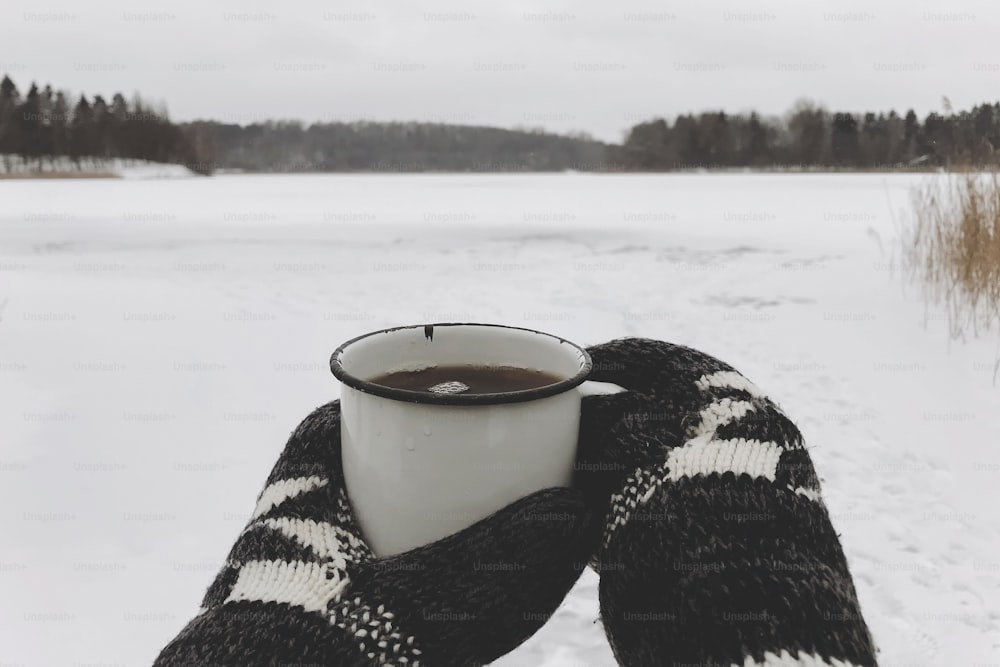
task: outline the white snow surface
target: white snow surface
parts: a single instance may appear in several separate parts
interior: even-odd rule
[[[25,163],[17,156],[0,154],[0,175],[30,173],[40,171],[47,173],[55,172],[78,173],[110,173],[124,179],[137,180],[199,177],[185,165],[117,158],[108,159],[82,158],[78,164],[66,156],[43,160],[40,170],[36,160]],[[10,171],[6,170],[6,164],[10,162]]]
[[[130,162],[116,161],[111,170],[121,178],[132,180],[150,180],[184,178],[201,178],[184,165],[149,162]]]
[[[884,665],[994,665],[1000,657],[1000,408],[993,377],[996,336],[949,344],[944,316],[892,269],[895,239],[909,203],[908,187],[934,176],[870,174],[564,175],[348,175],[238,176],[174,180],[0,181],[0,661],[18,665],[147,664],[192,615],[245,521],[290,431],[311,409],[339,395],[327,363],[333,348],[348,338],[385,326],[441,321],[497,322],[542,329],[583,344],[641,335],[695,346],[736,366],[782,405],[806,436]],[[547,626],[497,666],[614,665],[598,616],[597,576],[588,571]]]

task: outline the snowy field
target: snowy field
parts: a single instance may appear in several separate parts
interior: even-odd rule
[[[992,387],[997,338],[948,344],[943,316],[891,270],[897,227],[909,203],[908,188],[928,175],[567,175],[330,176],[223,176],[210,179],[0,182],[0,660],[5,665],[145,665],[191,616],[254,505],[256,495],[292,428],[314,407],[338,395],[327,361],[337,343],[374,328],[429,321],[479,321],[531,326],[589,345],[625,335],[654,337],[698,347],[735,365],[778,400],[804,431],[824,484],[824,495],[852,566],[862,603],[886,665],[995,665],[1000,658],[1000,390]],[[614,665],[597,616],[596,576],[588,572],[550,623],[524,646],[498,663],[506,667]]]
[[[92,174],[109,174],[113,177],[132,180],[145,179],[189,178],[196,175],[184,165],[158,163],[141,160],[115,158],[109,159],[82,159],[77,163],[65,157],[60,157],[44,160],[41,165],[33,160],[28,163],[23,162],[19,157],[7,154],[0,154],[0,178],[5,176],[18,177],[33,173],[51,174],[56,173],[81,175]]]

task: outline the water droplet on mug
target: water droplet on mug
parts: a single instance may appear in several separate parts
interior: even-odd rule
[[[413,437],[405,437],[404,444],[407,450],[411,451],[415,451],[415,443]]]
[[[425,424],[423,431],[424,435],[428,437],[432,435],[432,430],[430,424]]]

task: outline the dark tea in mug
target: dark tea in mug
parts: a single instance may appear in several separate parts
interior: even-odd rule
[[[544,371],[510,366],[464,365],[442,365],[416,370],[408,370],[386,373],[370,379],[369,381],[383,386],[412,391],[435,393],[491,394],[528,390],[554,384],[566,378]]]

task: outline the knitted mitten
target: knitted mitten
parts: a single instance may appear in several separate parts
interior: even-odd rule
[[[593,523],[579,492],[568,489],[547,489],[517,502],[461,532],[424,547],[385,559],[376,559],[360,535],[345,494],[340,459],[339,404],[335,402],[315,410],[295,429],[258,499],[254,514],[234,545],[224,567],[206,593],[201,611],[161,653],[155,664],[161,667],[283,665],[348,666],[359,665],[438,666],[481,665],[511,651],[545,623],[575,582],[593,548]]]
[[[591,379],[621,385],[627,392],[585,398],[581,432],[580,481],[599,510],[607,514],[604,536],[593,563],[599,572],[602,622],[618,662],[628,666],[683,664],[712,665],[822,666],[875,665],[875,649],[861,612],[842,548],[821,498],[818,479],[798,429],[760,389],[726,363],[688,348],[646,339],[621,339],[589,349],[595,366]]]

